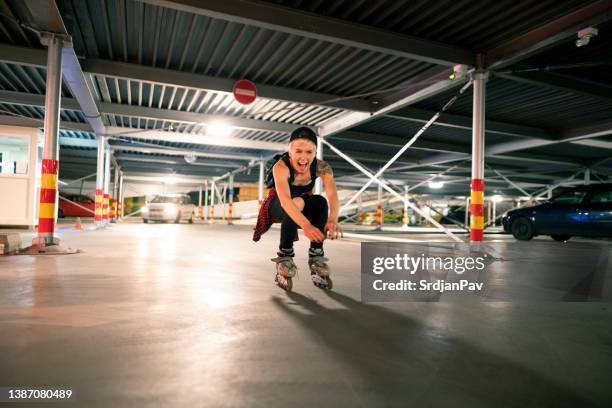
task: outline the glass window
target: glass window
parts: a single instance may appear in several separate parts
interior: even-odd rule
[[[180,204],[181,200],[181,198],[176,196],[156,196],[152,201],[152,203],[165,203]]]
[[[12,174],[27,175],[28,173],[29,145],[27,138],[0,135],[0,173],[5,174]]]
[[[571,190],[554,197],[551,201],[556,203],[577,204],[581,202],[586,194],[586,191],[579,191]]]
[[[600,191],[602,192],[597,192],[592,195],[591,202],[594,203],[601,203],[605,202],[608,203],[612,202],[612,191]]]

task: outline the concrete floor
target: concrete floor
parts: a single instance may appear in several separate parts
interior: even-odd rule
[[[84,253],[66,256],[0,257],[0,386],[60,386],[74,389],[78,406],[96,407],[185,406],[305,406],[534,407],[538,406],[565,407],[611,406],[612,402],[612,309],[608,303],[557,303],[462,302],[361,304],[360,300],[360,248],[358,240],[339,240],[325,245],[334,271],[334,292],[324,292],[310,284],[306,266],[306,240],[297,242],[297,262],[302,272],[294,284],[294,293],[286,293],[273,285],[273,257],[278,231],[267,233],[260,243],[253,243],[249,226],[143,224],[123,223],[103,231],[60,232],[65,244],[79,247]],[[514,254],[525,251],[545,257],[591,241],[562,244],[543,239],[525,243],[512,243]]]

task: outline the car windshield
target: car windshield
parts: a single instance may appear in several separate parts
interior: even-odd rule
[[[181,197],[173,196],[157,196],[150,202],[155,203],[165,203],[180,204],[181,202]]]
[[[551,201],[555,203],[577,204],[581,202],[586,194],[586,191],[568,191],[553,198]]]

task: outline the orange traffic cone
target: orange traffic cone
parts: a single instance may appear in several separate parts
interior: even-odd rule
[[[76,222],[74,228],[76,230],[81,230],[83,229],[83,225],[82,225],[80,217],[77,217]]]

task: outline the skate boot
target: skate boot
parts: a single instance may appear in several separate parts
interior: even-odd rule
[[[310,270],[312,280],[314,285],[320,288],[325,289],[332,290],[333,283],[329,275],[330,274],[329,267],[327,263],[328,259],[324,257],[323,249],[312,249],[312,247],[309,251],[309,258],[308,262]]]
[[[276,264],[276,269],[275,282],[278,286],[287,291],[291,291],[292,287],[292,278],[296,275],[297,271],[297,267],[294,262],[293,259],[294,254],[293,251],[282,251],[277,253],[277,257],[270,260]]]

